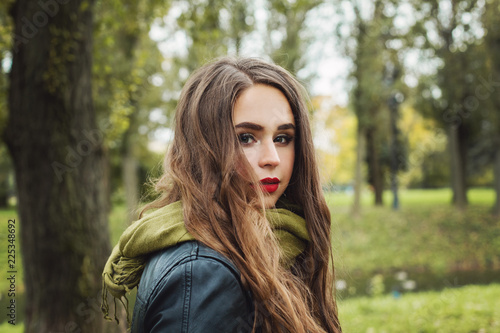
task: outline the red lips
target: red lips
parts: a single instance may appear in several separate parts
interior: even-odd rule
[[[271,178],[269,177],[267,178],[261,179],[260,182],[261,187],[264,192],[272,193],[276,191],[278,189],[280,181],[279,178],[273,177],[275,178]]]

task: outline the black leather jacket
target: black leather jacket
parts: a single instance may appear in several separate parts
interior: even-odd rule
[[[136,333],[149,332],[178,333],[248,333],[252,331],[253,317],[253,301],[251,295],[242,285],[239,272],[232,262],[217,252],[195,241],[182,243],[154,254],[148,261],[139,285],[136,302],[134,309],[131,332]]]

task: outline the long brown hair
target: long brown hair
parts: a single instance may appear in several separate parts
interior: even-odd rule
[[[258,59],[248,58],[222,58],[204,66],[194,73],[183,88],[176,112],[175,136],[164,162],[164,174],[156,184],[156,189],[163,194],[160,198],[146,206],[145,209],[160,207],[182,199],[186,229],[199,241],[230,258],[240,271],[243,283],[251,292],[254,298],[255,314],[253,328],[268,332],[341,332],[333,289],[334,277],[330,233],[330,214],[321,189],[303,88],[289,73],[280,67]],[[278,88],[286,97],[292,110],[296,125],[295,154],[294,168],[291,180],[284,194],[288,200],[301,206],[311,240],[306,249],[296,260],[294,265],[288,269],[280,265],[280,248],[263,213],[262,194],[249,187],[248,172],[243,176],[240,169],[251,170],[238,141],[232,118],[233,108],[239,95],[254,84],[263,84]]]

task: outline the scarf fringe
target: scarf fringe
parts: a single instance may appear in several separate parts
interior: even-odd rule
[[[110,293],[113,298],[114,307],[114,320],[117,322],[118,326],[120,322],[117,313],[117,301],[118,299],[123,306],[126,313],[128,328],[131,324],[129,306],[129,301],[126,295],[129,292],[139,284],[142,273],[145,267],[145,260],[143,257],[133,258],[122,257],[121,256],[118,261],[111,264],[114,274],[103,273],[103,280],[101,310],[103,313],[106,320],[112,321],[113,319],[109,315],[109,309],[108,296]],[[106,280],[110,280],[111,286],[106,283]]]
[[[111,321],[115,320],[118,326],[120,323],[117,313],[117,299],[122,304],[126,313],[127,327],[130,328],[131,326],[131,321],[129,309],[129,301],[126,296],[114,297],[112,294],[114,306],[114,318],[109,317],[109,309],[108,296],[110,293],[103,279],[101,310],[104,315],[104,319]]]

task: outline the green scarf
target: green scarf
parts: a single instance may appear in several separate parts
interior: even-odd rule
[[[124,231],[118,243],[114,248],[104,268],[103,274],[102,310],[106,319],[111,320],[109,316],[109,305],[107,301],[107,291],[114,297],[115,311],[115,319],[118,323],[116,313],[116,300],[120,301],[126,307],[128,317],[128,305],[123,302],[124,295],[138,285],[147,260],[148,256],[155,252],[186,241],[195,240],[193,236],[189,234],[184,224],[182,203],[178,201],[154,211],[135,222]],[[283,208],[266,209],[266,217],[269,222],[282,249],[284,257],[284,263],[291,265],[297,255],[303,252],[310,238],[307,231],[305,219],[291,211],[300,212],[300,207],[281,201],[276,205]]]

